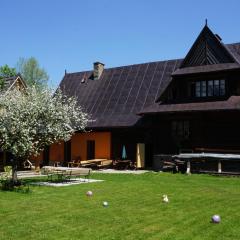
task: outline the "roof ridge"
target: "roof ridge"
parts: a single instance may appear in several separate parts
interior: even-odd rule
[[[233,45],[240,45],[240,41],[238,42],[230,43],[224,44],[228,46]]]
[[[123,65],[119,66],[115,66],[107,68],[104,68],[104,70],[109,70],[113,69],[126,67],[130,67],[138,65],[148,64],[155,63],[159,63],[169,61],[181,61],[185,58],[174,58],[170,59],[158,60],[154,61],[146,62],[130,64]],[[88,69],[90,70],[85,70],[81,71],[73,72],[66,73],[66,75],[70,75],[86,73],[91,73],[93,70]],[[226,47],[230,47],[235,45],[239,45],[240,47],[240,40],[239,42],[229,43],[222,43],[223,47],[225,45]],[[232,56],[232,51],[230,49],[226,49],[229,50],[231,53]]]
[[[163,60],[154,61],[139,63],[126,65],[118,66],[114,67],[104,68],[104,70],[109,70],[121,68],[127,67],[131,67],[140,65],[149,64],[158,63],[162,63],[170,61],[180,61],[184,59],[182,58],[177,58],[173,59],[169,59]],[[82,71],[76,72],[66,73],[66,75],[79,74],[85,73],[89,72],[90,73],[94,70],[84,70],[86,71]]]

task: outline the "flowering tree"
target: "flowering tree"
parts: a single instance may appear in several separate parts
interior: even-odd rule
[[[77,102],[75,98],[68,98],[58,91],[53,95],[51,90],[47,89],[39,90],[39,88],[31,87],[22,92],[16,89],[10,91],[1,96],[0,97],[0,146],[2,150],[12,153],[13,157],[13,181],[16,181],[16,167],[18,162],[33,155],[37,156],[47,146],[53,143],[69,140],[75,131],[85,129],[88,119],[88,115],[82,111],[81,107],[77,105]]]

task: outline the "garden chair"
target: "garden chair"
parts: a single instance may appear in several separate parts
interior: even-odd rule
[[[5,172],[1,173],[0,177],[2,178],[0,179],[6,179],[11,177],[12,173],[12,166],[6,166],[4,167],[4,171]]]
[[[35,167],[31,161],[27,160],[23,162],[23,165],[24,169],[28,169],[32,170],[36,168]]]
[[[80,167],[81,165],[81,157],[79,156],[77,157],[71,161],[69,162],[68,163],[68,167]]]

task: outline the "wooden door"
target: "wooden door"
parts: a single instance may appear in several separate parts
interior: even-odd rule
[[[87,160],[94,159],[95,159],[95,141],[93,140],[88,140],[87,143]]]

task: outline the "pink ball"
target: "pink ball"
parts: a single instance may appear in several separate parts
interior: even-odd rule
[[[221,219],[219,215],[213,215],[212,218],[212,223],[220,223]]]
[[[87,191],[86,195],[89,197],[91,197],[93,194],[93,192],[91,191]]]

